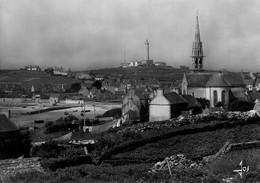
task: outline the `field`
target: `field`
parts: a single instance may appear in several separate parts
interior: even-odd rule
[[[15,84],[20,84],[25,88],[29,90],[31,89],[32,85],[34,85],[35,89],[42,86],[42,84],[46,84],[51,85],[59,84],[59,85],[63,84],[65,89],[66,88],[68,87],[73,83],[80,82],[79,80],[66,78],[67,77],[57,76],[51,76],[43,72],[32,71],[16,70],[2,70],[0,74],[0,83],[4,85],[6,84],[4,83],[10,84],[14,83]]]

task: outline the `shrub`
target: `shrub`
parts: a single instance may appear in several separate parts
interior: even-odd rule
[[[114,108],[116,109],[112,109],[107,111],[103,114],[103,117],[121,117],[122,113],[122,109],[120,108]]]
[[[64,149],[64,148],[57,145],[57,142],[53,141],[50,141],[46,143],[39,146],[37,146],[33,147],[32,152],[31,151],[32,156],[36,157],[47,158],[51,158],[58,157],[60,154]]]
[[[91,164],[92,162],[92,160],[90,156],[89,155],[85,155],[83,156],[79,156],[67,158],[62,158],[54,159],[56,158],[51,158],[47,160],[47,159],[42,161],[41,164],[44,169],[49,169],[53,171],[55,171],[60,168],[70,167],[71,166],[75,166],[83,164]]]
[[[0,159],[14,158],[18,158],[18,157],[23,155],[28,158],[31,147],[31,142],[30,138],[29,133],[26,133],[24,134],[19,131],[15,131],[13,132],[7,132],[0,134]]]
[[[237,101],[232,102],[229,107],[229,110],[232,111],[239,111],[243,112],[252,110],[254,105],[255,104],[245,101],[235,100]]]

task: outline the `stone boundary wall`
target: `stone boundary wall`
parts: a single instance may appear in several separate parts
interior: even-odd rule
[[[43,172],[44,171],[40,164],[40,158],[25,158],[21,159],[12,159],[0,160],[0,182],[8,182],[9,177],[12,176],[16,175],[18,173],[22,173],[34,171],[39,171]]]
[[[216,154],[209,156],[203,158],[203,162],[208,163],[209,163],[213,161],[219,157],[224,155],[231,151],[245,149],[260,148],[260,141],[249,141],[251,142],[239,143],[233,143],[231,144],[230,142],[226,142],[225,144]]]

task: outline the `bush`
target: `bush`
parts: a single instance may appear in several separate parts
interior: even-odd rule
[[[78,130],[79,126],[79,124],[77,123],[72,124],[71,122],[65,122],[57,124],[50,123],[46,124],[46,128],[47,127],[45,131],[43,132],[46,134],[59,132],[64,131],[69,131]]]
[[[23,155],[26,157],[28,157],[30,153],[31,146],[31,142],[30,138],[29,133],[26,133],[24,134],[19,131],[12,131],[14,132],[9,132],[1,133],[0,136],[0,159],[15,158],[17,158]]]
[[[232,111],[239,111],[243,112],[252,110],[254,105],[255,104],[245,101],[235,100],[237,101],[232,102],[229,107],[229,110]]]
[[[116,109],[112,109],[107,111],[103,114],[103,117],[121,117],[122,113],[122,109],[120,108],[114,108]]]
[[[54,159],[56,158],[51,158],[47,160],[43,160],[41,163],[41,166],[45,169],[49,169],[53,171],[55,171],[60,168],[70,167],[71,166],[75,166],[83,164],[91,164],[92,162],[92,160],[90,156],[89,155],[85,155],[83,156],[79,156],[67,158],[62,158]]]
[[[54,141],[50,141],[46,143],[39,146],[36,146],[32,148],[32,153],[31,153],[33,157],[50,158],[52,158],[60,156],[61,153],[64,149],[64,147],[61,147],[56,144],[58,143]]]

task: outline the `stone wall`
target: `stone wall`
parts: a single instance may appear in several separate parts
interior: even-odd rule
[[[12,159],[0,160],[0,182],[8,182],[9,177],[12,176],[13,176],[18,173],[22,173],[34,171],[39,171],[43,172],[44,171],[40,164],[39,158],[26,158],[22,159]]]

